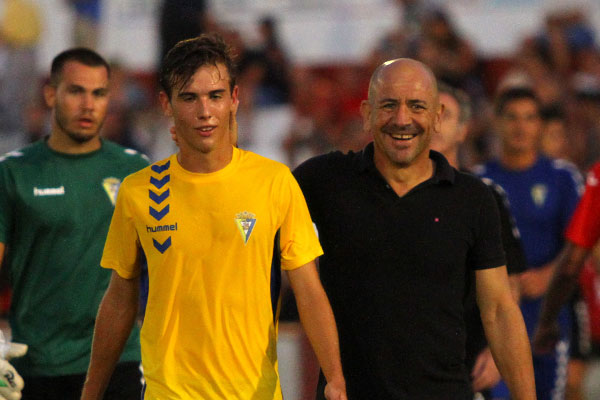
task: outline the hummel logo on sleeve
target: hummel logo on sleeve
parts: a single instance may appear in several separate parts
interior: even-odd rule
[[[33,192],[34,196],[61,196],[65,194],[65,190],[64,186],[61,186],[57,188],[39,188],[35,187],[33,188]]]

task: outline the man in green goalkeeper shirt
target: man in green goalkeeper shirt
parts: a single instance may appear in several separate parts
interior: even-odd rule
[[[74,48],[59,54],[52,62],[50,81],[44,88],[44,97],[52,112],[52,129],[49,136],[27,147],[7,154],[0,159],[0,256],[11,280],[13,294],[9,316],[14,341],[27,344],[29,348],[27,355],[10,361],[24,380],[23,399],[79,399],[89,361],[95,318],[99,303],[108,285],[111,272],[98,268],[119,185],[124,177],[146,166],[148,161],[138,152],[101,139],[99,133],[107,112],[110,70],[106,61],[93,51],[83,48]],[[139,365],[139,330],[134,330],[127,343],[115,372],[106,399],[139,399],[141,389]]]

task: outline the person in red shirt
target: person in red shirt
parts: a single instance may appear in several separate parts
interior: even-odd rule
[[[599,295],[597,291],[598,271],[594,271],[593,262],[586,263],[594,247],[599,242],[600,236],[600,180],[600,161],[590,169],[587,177],[585,191],[569,223],[565,233],[566,244],[558,259],[552,280],[545,296],[539,321],[533,341],[533,352],[542,353],[550,351],[558,339],[559,333],[557,318],[560,307],[571,299],[579,284],[588,309],[590,338],[592,343],[600,343],[600,306]],[[587,374],[593,373],[594,369],[590,368]]]

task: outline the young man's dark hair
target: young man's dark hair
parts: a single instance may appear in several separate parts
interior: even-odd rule
[[[536,103],[538,110],[540,110],[542,106],[540,100],[532,89],[527,87],[513,87],[504,90],[499,93],[496,99],[495,106],[495,111],[496,115],[501,115],[504,111],[507,104],[513,101],[527,99],[531,100]]]
[[[209,64],[215,66],[220,63],[224,65],[229,73],[230,81],[230,91],[232,91],[236,83],[236,69],[235,58],[232,48],[218,35],[213,33],[211,34],[203,34],[195,38],[181,41],[174,46],[167,54],[162,63],[159,74],[159,83],[161,87],[170,98],[174,88],[179,89],[185,86],[199,67]]]
[[[110,78],[110,67],[108,63],[104,58],[94,51],[87,48],[79,47],[64,51],[57,55],[53,60],[51,66],[50,85],[57,86],[61,78],[64,65],[70,61],[75,61],[87,66],[93,67],[100,66],[105,67]]]

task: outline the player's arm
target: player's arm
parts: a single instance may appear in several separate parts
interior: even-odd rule
[[[513,399],[517,400],[534,399],[536,395],[530,346],[521,312],[511,293],[508,277],[505,267],[476,270],[476,285],[477,299],[485,332],[494,360],[509,388]]]
[[[534,350],[541,353],[548,352],[554,348],[559,336],[559,331],[557,319],[562,306],[571,298],[577,285],[579,275],[583,267],[585,260],[589,253],[589,249],[584,248],[573,243],[567,240],[566,244],[558,258],[555,271],[545,296],[533,341]]]
[[[133,326],[138,310],[139,286],[139,277],[128,279],[123,278],[113,270],[110,283],[100,305],[96,321],[93,340],[91,358],[81,399],[92,400],[101,399]]]
[[[304,266],[287,271],[289,281],[295,296],[301,322],[316,355],[328,383],[325,389],[325,395],[327,399],[346,400],[345,382],[342,371],[339,349],[338,333],[332,310],[328,299],[320,281],[314,260]]]

